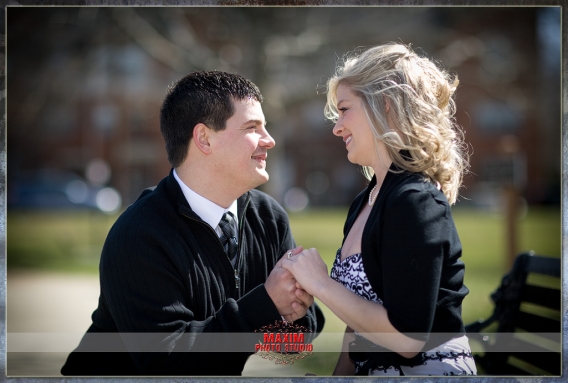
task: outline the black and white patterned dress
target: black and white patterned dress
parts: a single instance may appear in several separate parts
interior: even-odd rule
[[[453,339],[435,348],[421,353],[425,364],[414,366],[375,366],[369,370],[369,375],[381,376],[418,375],[435,375],[442,376],[465,375],[476,375],[477,371],[471,351],[466,335]],[[356,294],[368,300],[382,304],[382,301],[373,290],[366,275],[360,253],[352,255],[341,261],[341,247],[337,252],[330,276]],[[363,366],[364,362],[355,362],[356,372]],[[371,345],[372,343],[355,332],[355,336]]]

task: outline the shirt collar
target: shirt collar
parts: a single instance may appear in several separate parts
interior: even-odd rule
[[[179,177],[174,169],[173,173],[176,180],[180,186],[185,197],[192,210],[205,222],[215,229],[218,225],[224,213],[230,211],[233,215],[238,226],[237,204],[236,200],[226,209],[218,205],[204,197],[198,194],[186,185]]]

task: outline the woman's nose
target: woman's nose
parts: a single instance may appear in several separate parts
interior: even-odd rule
[[[343,128],[339,122],[338,120],[334,126],[333,130],[333,134],[337,136],[341,136],[343,132]]]

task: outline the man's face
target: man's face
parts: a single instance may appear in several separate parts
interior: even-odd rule
[[[233,100],[235,112],[226,122],[226,127],[223,131],[213,132],[212,149],[216,175],[223,178],[223,183],[235,190],[241,189],[248,191],[268,181],[269,177],[266,167],[267,150],[275,146],[275,141],[268,133],[265,127],[266,121],[260,103],[253,99]]]

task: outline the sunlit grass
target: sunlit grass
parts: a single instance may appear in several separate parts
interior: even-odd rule
[[[54,211],[7,211],[7,239],[6,243],[8,268],[30,268],[51,270],[94,273],[98,272],[98,264],[103,243],[110,228],[116,219],[116,215],[111,216],[91,211],[64,210]]]

